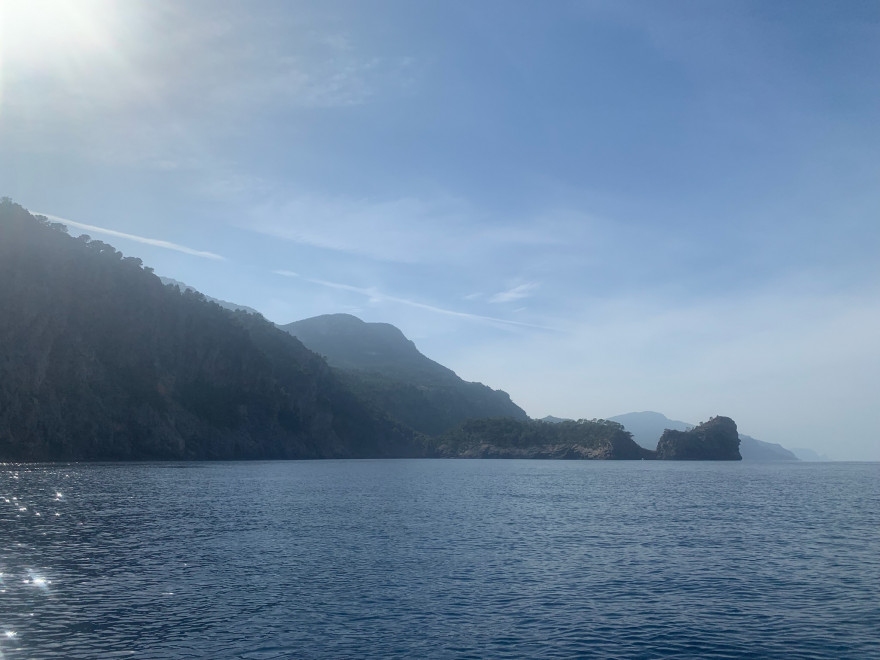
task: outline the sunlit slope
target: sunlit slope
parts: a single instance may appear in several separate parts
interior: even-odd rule
[[[0,207],[0,460],[196,459],[350,457],[412,454],[411,433],[365,405],[341,383],[324,361],[295,339],[258,316],[225,310],[196,293],[165,285],[136,259],[124,256],[102,241],[70,237],[62,226],[34,216],[5,198]]]

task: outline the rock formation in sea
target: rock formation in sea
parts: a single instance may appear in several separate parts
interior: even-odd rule
[[[609,420],[621,423],[627,430],[631,432],[635,441],[640,445],[648,449],[655,450],[659,439],[665,429],[669,429],[681,431],[686,431],[694,428],[695,424],[671,419],[660,413],[651,411],[634,412],[608,417]],[[739,433],[740,443],[739,450],[744,461],[795,461],[799,458],[793,453],[778,444],[762,441],[747,435]]]
[[[739,450],[740,441],[735,422],[728,417],[718,416],[687,431],[666,429],[658,442],[655,457],[660,460],[742,460]]]

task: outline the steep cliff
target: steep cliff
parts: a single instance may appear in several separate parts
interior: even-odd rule
[[[298,458],[413,455],[419,452],[413,433],[362,402],[341,383],[324,361],[296,340],[259,316],[225,310],[196,293],[165,285],[137,259],[127,258],[105,243],[85,237],[71,238],[63,226],[33,215],[5,198],[0,206],[0,460],[48,460]]]
[[[742,460],[739,450],[740,442],[735,422],[727,417],[718,416],[687,431],[666,429],[657,444],[656,458],[662,460]]]
[[[634,439],[640,446],[654,450],[661,435],[667,429],[685,431],[694,428],[695,424],[669,419],[663,414],[651,411],[633,412],[614,416],[607,419],[623,424],[626,429],[632,433]],[[743,461],[795,461],[799,459],[791,452],[778,444],[762,441],[747,435],[739,433],[740,443],[739,450]]]

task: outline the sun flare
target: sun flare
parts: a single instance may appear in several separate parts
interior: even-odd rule
[[[107,45],[108,21],[113,13],[105,0],[0,0],[0,57],[4,68],[11,66],[39,67],[72,58],[79,58],[101,50]]]

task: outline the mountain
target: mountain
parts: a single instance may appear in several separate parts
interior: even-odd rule
[[[628,413],[608,418],[610,420],[623,424],[626,429],[631,432],[636,442],[643,447],[650,449],[656,448],[659,438],[666,429],[685,431],[694,428],[693,424],[681,421],[668,419],[660,413],[649,411]],[[779,445],[761,441],[746,435],[739,434],[740,442],[739,450],[744,461],[798,460],[795,454]]]
[[[358,399],[321,358],[259,316],[226,310],[193,292],[165,285],[138,258],[124,257],[111,246],[85,236],[69,237],[65,226],[31,214],[5,197],[0,206],[0,460],[242,459],[401,456],[419,455],[423,450],[412,432]]]
[[[648,449],[654,450],[660,437],[665,429],[684,431],[694,428],[693,424],[669,419],[660,413],[649,411],[643,412],[633,412],[615,416],[607,419],[621,424],[632,434],[634,439],[639,445]]]
[[[811,449],[803,448],[796,448],[791,450],[799,460],[807,462],[826,462],[834,460],[824,454],[820,454]]]
[[[425,357],[397,328],[341,314],[311,318],[278,329],[258,314],[228,310],[189,287],[164,283],[137,258],[126,257],[104,242],[86,236],[70,237],[65,226],[31,214],[5,197],[0,202],[0,428],[0,461],[152,460],[439,456],[474,456],[615,459],[654,458],[655,454],[638,446],[620,424],[604,420],[550,423],[533,421],[501,391],[460,379],[454,372]],[[721,445],[716,433],[671,438],[665,458],[712,458]],[[329,363],[306,346],[326,355]]]
[[[231,311],[241,311],[252,314],[261,314],[255,309],[247,306],[241,305],[212,297],[204,294],[193,287],[175,279],[164,277],[159,278],[163,284],[176,286],[182,291],[188,291],[204,295],[205,299]]]
[[[386,323],[367,323],[354,316],[346,314],[332,314],[310,318],[279,327],[295,336],[308,348],[323,356],[353,391],[379,409],[421,433],[435,435],[451,430],[471,418],[510,418],[524,420],[528,418],[525,412],[512,402],[508,394],[481,384],[462,380],[451,370],[424,356],[398,328]]]
[[[800,459],[794,452],[786,449],[780,445],[775,443],[770,443],[758,440],[748,435],[740,434],[740,451],[744,460],[757,461],[770,461],[781,460],[796,461]]]

